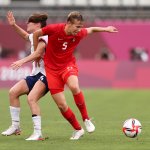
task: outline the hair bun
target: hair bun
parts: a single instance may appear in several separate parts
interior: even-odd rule
[[[42,21],[46,21],[48,19],[48,15],[46,14],[41,14],[40,17]]]
[[[47,26],[45,25],[47,24],[46,21],[48,19],[48,15],[45,13],[35,13],[33,14],[29,17],[27,22],[29,23],[30,22],[37,23],[41,23],[41,27]]]

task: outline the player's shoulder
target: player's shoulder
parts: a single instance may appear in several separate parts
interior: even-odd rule
[[[59,23],[55,24],[49,24],[45,29],[44,27],[44,31],[47,30],[45,31],[51,33],[55,34],[53,33],[57,34],[61,33],[65,25],[64,23]]]
[[[40,36],[39,39],[46,39],[47,41],[48,37],[47,35],[43,35],[45,36]],[[33,33],[29,34],[29,40],[32,41],[33,39]]]
[[[56,29],[64,27],[66,25],[63,23],[58,23],[54,24],[50,24],[46,27],[53,28],[58,28]]]
[[[48,39],[48,35],[43,35],[45,36],[38,37],[44,39]]]

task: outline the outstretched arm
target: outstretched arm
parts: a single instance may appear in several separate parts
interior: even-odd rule
[[[14,29],[23,39],[28,40],[28,38],[29,34],[27,32],[17,25],[14,17],[13,12],[9,11],[8,10],[7,17],[8,22]]]
[[[115,27],[111,26],[106,26],[108,27],[92,27],[86,28],[89,35],[90,34],[97,32],[110,32],[111,33],[118,32],[118,31]]]
[[[35,60],[39,58],[41,58],[41,57],[43,54],[46,46],[44,42],[43,41],[39,42],[39,43],[36,51],[33,51],[35,52],[26,57],[17,61],[12,63],[11,65],[12,69],[17,70],[25,63]]]

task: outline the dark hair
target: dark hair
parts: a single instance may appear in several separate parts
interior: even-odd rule
[[[46,22],[46,21],[48,17],[48,15],[44,13],[35,13],[30,16],[29,17],[27,22],[29,23],[30,22],[37,23],[41,23],[41,27],[45,27],[47,23]]]
[[[73,23],[75,19],[76,20],[83,22],[84,21],[83,16],[79,13],[81,12],[76,11],[72,11],[74,12],[69,13],[67,20],[67,22],[71,21],[69,22]]]

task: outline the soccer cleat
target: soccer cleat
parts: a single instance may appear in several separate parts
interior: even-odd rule
[[[75,130],[73,133],[71,138],[69,139],[72,140],[77,140],[84,135],[84,130],[82,129],[80,130]]]
[[[31,141],[38,141],[42,140],[42,141],[46,139],[42,137],[43,136],[36,133],[34,133],[28,138],[24,140]]]
[[[20,135],[21,131],[19,127],[16,127],[13,125],[8,128],[8,129],[1,133],[1,134],[5,136],[16,135]]]
[[[85,119],[84,123],[87,131],[90,133],[94,132],[95,131],[95,127],[93,123],[92,124],[91,120]]]

